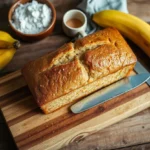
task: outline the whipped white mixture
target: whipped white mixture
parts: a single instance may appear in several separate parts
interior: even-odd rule
[[[52,13],[50,8],[45,4],[38,3],[36,0],[33,0],[32,2],[24,4],[20,4],[15,10],[12,17],[12,25],[18,30],[23,33],[28,34],[35,34],[40,32],[46,29],[49,25],[51,21],[52,17]]]

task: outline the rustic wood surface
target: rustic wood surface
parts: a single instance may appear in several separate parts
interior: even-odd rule
[[[61,148],[67,145],[67,149],[84,149],[83,144],[78,148],[72,147],[74,148],[69,147],[76,143],[80,142],[83,138],[104,128],[131,116],[149,107],[150,107],[150,99],[149,101],[150,93],[150,88],[146,83],[137,88],[129,92],[111,100],[103,104],[97,106],[91,109],[80,114],[73,114],[69,109],[70,105],[67,105],[56,111],[47,115],[44,115],[37,106],[33,100],[32,94],[30,92],[22,76],[20,70],[4,77],[0,79],[0,104],[1,110],[3,114],[17,146],[21,150],[29,149],[32,150],[42,150],[46,149],[53,150]],[[150,135],[144,140],[149,141]],[[85,147],[89,150],[91,148]],[[111,145],[108,146],[111,148]]]
[[[130,149],[150,149],[150,143],[149,145],[150,139],[149,134],[150,122],[150,109],[148,109],[136,115],[109,127],[102,130],[88,137],[77,143],[75,143],[64,149],[94,149],[117,149],[117,148],[125,150]],[[70,1],[72,0],[66,0],[65,5],[61,5],[65,3],[61,0],[52,0],[55,6],[57,11],[57,22],[55,30],[53,34],[49,37],[37,43],[23,43],[22,47],[16,54],[14,58],[10,64],[5,68],[4,73],[8,73],[19,69],[27,62],[36,58],[46,53],[51,50],[54,50],[65,42],[71,40],[65,36],[62,32],[61,25],[61,20],[64,13],[67,10],[75,7],[80,1],[78,0]],[[128,0],[128,8],[130,13],[140,17],[146,21],[150,21],[150,0]],[[12,139],[8,130],[4,122],[4,119],[0,115],[0,149],[4,150],[11,149],[16,149]],[[7,14],[12,0],[6,0],[4,1],[0,1],[0,29],[8,31],[13,34],[8,25],[7,18]],[[49,44],[49,49],[45,48]],[[42,52],[40,46],[44,48]]]

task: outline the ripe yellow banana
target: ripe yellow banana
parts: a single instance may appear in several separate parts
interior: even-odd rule
[[[122,34],[131,40],[136,44],[150,57],[150,25],[145,22],[139,18],[134,16],[130,14],[128,14],[115,10],[105,10],[100,12],[99,12],[93,15],[93,21],[99,25],[103,27],[114,27],[118,29]]]
[[[6,32],[2,31],[0,31],[0,70],[2,69],[10,62],[14,55],[16,51],[16,48],[17,50],[20,46],[20,42],[12,37]]]
[[[12,48],[8,49],[7,50],[5,49],[0,49],[0,71],[2,69],[10,62],[14,55],[16,51],[16,49]]]

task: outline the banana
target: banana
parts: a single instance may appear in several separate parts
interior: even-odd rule
[[[136,44],[150,57],[150,25],[139,18],[134,16],[130,14],[128,14],[115,10],[105,10],[100,12],[99,12],[93,15],[93,18],[92,18],[94,22],[103,27],[114,27],[118,29],[124,36],[128,38]]]
[[[19,41],[14,41],[16,42],[12,43],[6,41],[0,40],[0,49],[6,49],[13,48],[18,49],[20,44]]]
[[[0,31],[0,70],[2,69],[10,62],[14,55],[16,51],[16,48],[17,50],[20,46],[20,42],[19,41],[15,39],[10,35],[6,32],[2,31]]]
[[[13,48],[9,49],[5,50],[7,49],[1,49],[0,52],[0,69],[3,69],[12,59],[16,51],[16,49]]]
[[[18,49],[20,46],[20,42],[12,37],[6,32],[2,31],[0,31],[0,49],[3,48],[1,49],[6,49],[13,48]]]

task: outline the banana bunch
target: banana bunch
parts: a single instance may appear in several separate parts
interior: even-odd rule
[[[93,15],[93,21],[99,25],[103,27],[114,27],[118,29],[124,36],[128,38],[136,44],[150,57],[150,25],[145,22],[139,18],[136,17],[130,14],[128,14],[115,10],[105,10],[100,12],[99,12]]]
[[[2,31],[0,31],[0,70],[2,69],[10,62],[14,55],[16,51],[16,48],[17,50],[20,46],[20,42],[12,37],[6,32]]]

